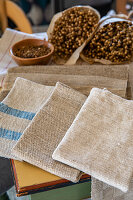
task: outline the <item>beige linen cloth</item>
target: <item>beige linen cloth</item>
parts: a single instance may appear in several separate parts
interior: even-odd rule
[[[75,89],[88,96],[90,92],[90,90],[94,87],[104,88],[105,87],[112,92],[123,97],[125,97],[125,92],[127,87],[128,71],[128,65],[120,66],[116,65],[114,66],[106,65],[108,66],[100,65],[89,65],[91,66],[86,65],[66,66],[51,65],[47,66],[31,66],[17,67],[9,69],[6,77],[3,84],[3,89],[6,90],[10,90],[16,78],[16,77],[20,77],[25,78],[34,82],[46,85],[54,85],[59,81],[64,83]]]
[[[91,91],[89,96],[71,126],[68,130],[65,136],[54,152],[52,157],[54,159],[78,169],[110,185],[120,189],[125,192],[128,190],[133,170],[133,136],[132,132],[133,128],[133,101],[126,100],[120,97],[113,94],[107,90],[102,90],[94,87]]]
[[[52,92],[53,88],[54,87],[44,86],[21,78],[17,78],[11,90],[4,100],[0,103],[0,156],[10,158],[17,159],[19,159],[12,155],[11,151],[14,146],[17,142],[23,133],[23,132],[30,122],[34,117],[39,108]],[[2,99],[4,95],[5,95],[3,91],[0,96]]]
[[[128,84],[127,87],[128,85],[127,91],[127,95],[128,99],[133,99],[133,62],[129,64],[129,75],[128,80],[129,78],[128,83]]]
[[[94,200],[133,200],[133,176],[132,178],[129,189],[129,191],[125,193],[116,188],[115,188],[92,177],[91,195],[91,199]],[[130,63],[129,72],[129,78],[128,87],[127,96],[129,99],[133,99],[133,63]]]
[[[92,200],[123,200],[133,200],[133,176],[132,178],[132,182],[131,180],[129,191],[125,193],[121,191],[120,190],[108,185],[107,184],[92,177],[92,185],[91,189],[92,193],[91,192]],[[133,63],[130,63],[129,71],[129,75],[128,90],[128,96],[126,96],[130,99],[133,99]]]
[[[55,87],[53,92],[49,98],[39,111],[25,131],[24,134],[13,149],[12,153],[16,156],[23,160],[28,162],[49,172],[56,175],[74,182],[78,181],[81,175],[80,171],[69,166],[53,160],[52,158],[52,154],[55,149],[64,136],[67,130],[70,126],[78,113],[81,107],[86,99],[86,96],[70,88],[69,87],[58,82]]]
[[[4,100],[4,99],[8,94],[10,91],[11,90],[1,90],[0,93],[0,102]]]
[[[109,184],[106,184],[94,178],[92,178],[91,195],[91,199],[94,200],[133,200],[133,178],[130,184],[129,191],[125,193],[118,189],[108,185]]]

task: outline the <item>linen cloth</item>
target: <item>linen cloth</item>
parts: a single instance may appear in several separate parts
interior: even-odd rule
[[[107,66],[100,65],[96,65],[90,66],[86,65],[82,66],[83,65],[77,66],[79,65],[73,66],[66,66],[50,65],[48,66],[31,66],[17,67],[9,69],[8,72],[7,76],[5,78],[3,85],[3,89],[10,90],[16,78],[17,77],[21,77],[35,82],[38,83],[46,85],[54,85],[59,81],[64,83],[75,89],[88,96],[90,92],[90,90],[94,87],[104,88],[105,87],[112,92],[123,97],[125,97],[126,90],[127,86],[128,72],[128,67],[127,65],[121,66],[114,65],[116,67],[107,65]]]
[[[11,90],[4,100],[0,103],[0,152],[0,156],[9,158],[18,159],[12,155],[11,150],[13,147],[17,142],[23,133],[23,132],[30,122],[34,117],[36,113],[45,100],[46,100],[51,93],[54,87],[44,86],[21,78],[17,78]],[[1,95],[4,96],[3,92]]]
[[[117,96],[106,90],[102,90],[94,87],[91,91],[89,96],[71,126],[68,130],[65,136],[54,152],[52,157],[54,159],[78,169],[108,184],[120,189],[125,192],[128,190],[133,170],[133,136],[132,132],[133,128],[133,101],[126,100],[118,96]]]
[[[91,195],[91,199],[94,200],[133,200],[133,178],[130,184],[129,191],[125,193],[118,189],[108,185],[109,184],[106,184],[92,177],[91,192],[92,190]]]
[[[12,153],[16,156],[23,160],[28,162],[49,172],[56,175],[74,182],[78,181],[81,175],[80,171],[69,166],[53,160],[52,158],[52,154],[55,149],[63,137],[75,118],[84,102],[86,100],[86,96],[82,94],[77,91],[72,89],[65,85],[58,82],[55,87],[53,92],[47,101],[42,107],[35,117],[32,122],[27,128],[24,132],[24,134],[13,149]]]
[[[128,99],[132,99],[133,101],[133,62],[129,64],[129,72],[128,83],[127,87],[128,85],[127,90],[127,95]]]
[[[10,91],[11,90],[1,90],[0,93],[0,102],[4,100],[4,99],[8,94]]]

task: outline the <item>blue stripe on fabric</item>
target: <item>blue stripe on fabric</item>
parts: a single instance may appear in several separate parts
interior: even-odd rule
[[[0,128],[0,137],[3,138],[11,140],[15,140],[15,141],[19,140],[20,136],[21,138],[22,133],[13,131],[6,129]]]
[[[32,120],[34,118],[35,114],[35,113],[23,111],[9,107],[3,103],[0,103],[0,112],[4,112],[3,113],[11,115],[16,117],[25,119],[30,120]]]

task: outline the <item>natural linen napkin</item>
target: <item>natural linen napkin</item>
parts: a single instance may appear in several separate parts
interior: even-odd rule
[[[13,87],[7,96],[0,104],[0,156],[14,159],[17,158],[13,156],[11,152],[12,148],[23,133],[23,132],[35,115],[35,114],[43,103],[48,97],[51,93],[53,89],[53,87],[46,86],[40,85],[30,81],[21,78],[17,78],[13,86]]]
[[[56,149],[53,154],[54,159],[69,165],[91,175],[96,178],[108,184],[118,188],[126,192],[128,189],[129,183],[132,175],[133,169],[133,136],[132,132],[133,128],[133,101],[126,100],[118,96],[113,94],[107,90],[103,89],[93,88],[91,91],[89,96],[63,139]]]
[[[109,184],[106,184],[92,177],[91,192],[91,196],[92,200],[133,200],[133,178],[130,185],[129,191],[125,193],[118,189],[108,185]]]
[[[45,104],[44,104],[31,123],[24,132],[24,135],[22,136],[13,150],[14,155],[25,161],[26,161],[51,173],[56,175],[74,182],[78,181],[81,175],[80,171],[69,166],[63,164],[52,159],[52,154],[55,149],[64,136],[68,128],[69,128],[84,102],[86,100],[86,96],[76,91],[61,83],[57,83],[55,87],[53,92]]]

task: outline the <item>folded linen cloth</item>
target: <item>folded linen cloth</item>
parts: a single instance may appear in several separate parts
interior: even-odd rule
[[[75,89],[88,96],[90,92],[90,90],[94,87],[104,88],[105,87],[111,91],[112,92],[123,97],[125,97],[126,87],[127,89],[128,70],[128,66],[117,66],[113,67],[100,65],[89,66],[83,65],[85,66],[61,66],[63,67],[57,66],[52,66],[52,65],[48,67],[46,66],[29,66],[18,68],[16,67],[8,70],[8,73],[4,80],[3,84],[2,85],[3,89],[10,90],[16,78],[17,77],[21,77],[35,82],[40,84],[47,85],[54,85],[59,81],[64,83]]]
[[[53,87],[46,86],[40,85],[30,81],[21,78],[17,78],[11,90],[4,100],[0,103],[0,152],[0,156],[9,158],[18,159],[12,155],[11,150],[23,133],[23,132],[33,118],[34,118],[35,114],[43,103],[48,97],[51,93],[53,89]],[[1,96],[5,95],[3,92]]]
[[[90,92],[90,90],[94,87],[98,87],[103,88],[106,86],[108,89],[116,94],[120,95],[123,97],[125,97],[125,93],[127,86],[127,80],[124,80],[107,77],[97,76],[77,75],[71,75],[57,74],[53,74],[33,73],[11,73],[6,76],[4,84],[3,89],[10,90],[12,86],[13,83],[17,77],[21,77],[35,82],[40,84],[54,86],[58,81],[68,85],[73,88],[88,96]]]
[[[130,185],[129,191],[125,193],[118,189],[108,185],[109,184],[106,184],[92,177],[91,192],[91,199],[94,200],[133,200],[133,178]]]
[[[129,65],[127,64],[123,65],[101,65],[72,65],[68,66],[62,65],[64,66],[56,65],[48,65],[50,66],[44,65],[37,65],[29,66],[15,67],[8,69],[8,73],[33,73],[52,74],[56,74],[75,75],[83,75],[96,76],[100,76],[114,78],[116,79],[127,80],[128,78]]]
[[[75,117],[86,99],[86,96],[76,91],[61,83],[57,83],[55,87],[53,92],[45,104],[44,104],[31,123],[24,132],[24,134],[13,149],[12,153],[16,156],[23,160],[28,162],[49,172],[56,175],[74,182],[78,181],[81,175],[80,171],[69,166],[63,164],[52,159],[52,154],[55,149],[61,140],[72,123]]]
[[[78,169],[108,184],[118,188],[125,192],[128,190],[130,180],[132,175],[133,169],[133,136],[132,132],[133,128],[133,101],[126,100],[120,97],[113,94],[105,89],[102,90],[94,87],[91,91],[89,96],[71,126],[68,130],[65,136],[54,152],[52,157],[54,159]]]

